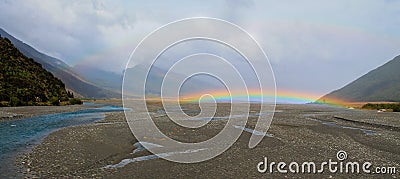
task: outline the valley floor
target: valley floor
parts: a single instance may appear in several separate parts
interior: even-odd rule
[[[42,143],[34,148],[30,153],[20,156],[16,162],[25,177],[66,177],[145,178],[219,178],[278,177],[341,177],[398,178],[400,171],[400,113],[392,113],[378,114],[374,111],[364,111],[313,105],[277,105],[276,112],[267,136],[253,149],[248,149],[248,143],[251,133],[244,131],[236,143],[221,155],[208,161],[192,164],[184,164],[171,162],[163,159],[147,157],[152,154],[145,150],[132,152],[138,148],[137,141],[130,131],[123,112],[117,112],[107,113],[105,119],[93,124],[66,128],[55,132],[46,137]],[[282,162],[286,163],[312,161],[319,164],[330,159],[338,162],[336,154],[341,150],[345,151],[348,155],[345,161],[362,163],[368,161],[373,164],[372,169],[379,166],[396,167],[396,174],[364,174],[329,173],[327,166],[324,172],[315,174],[278,173],[275,167],[273,173],[259,173],[256,165],[267,157],[269,162]],[[196,131],[187,138],[188,131],[177,127],[160,111],[161,106],[153,103],[150,107],[154,114],[160,113],[154,120],[164,133],[171,137],[191,141],[201,141],[211,138],[225,125],[226,120],[215,120],[203,130]],[[229,110],[230,104],[218,104],[217,115],[224,116]],[[129,163],[120,167],[105,167],[118,164],[125,159],[135,159],[140,158],[144,160]],[[251,117],[245,127],[254,128],[257,121]],[[196,109],[196,107],[190,106],[188,108]]]

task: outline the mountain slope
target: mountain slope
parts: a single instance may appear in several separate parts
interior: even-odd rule
[[[373,70],[342,88],[334,91],[326,95],[317,101],[329,101],[329,99],[338,99],[346,101],[357,102],[387,101],[400,101],[400,56],[397,56],[392,60],[381,66]]]
[[[88,80],[92,82],[98,86],[109,90],[119,92],[120,94],[122,87],[122,74],[118,74],[100,69],[92,65],[89,65],[79,64],[74,66],[71,68],[75,71],[74,72]]]
[[[98,86],[92,83],[87,81],[75,73],[73,71],[70,66],[69,66],[62,61],[53,57],[44,54],[38,51],[30,46],[15,38],[0,28],[0,35],[9,39],[13,43],[15,47],[19,50],[26,56],[33,59],[41,64],[44,68],[50,72],[55,76],[63,81],[68,89],[71,89],[74,93],[79,95],[83,97],[93,98],[118,98],[122,97],[118,93],[98,87]]]
[[[18,49],[14,47],[10,40],[0,37],[0,106],[8,106],[31,105],[35,104],[37,102],[46,102],[52,99],[64,101],[68,99],[67,92],[62,81],[56,78],[49,72],[42,68],[40,64],[22,54]]]

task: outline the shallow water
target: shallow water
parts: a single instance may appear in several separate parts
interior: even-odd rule
[[[255,135],[263,136],[272,137],[273,137],[273,134],[271,134],[264,132],[259,131],[244,127],[235,125],[234,128],[243,130],[243,131],[251,133]]]
[[[354,127],[348,126],[346,126],[340,125],[334,122],[330,122],[322,121],[317,119],[309,118],[312,120],[319,122],[324,125],[332,127],[336,127],[346,129],[359,130],[363,132],[364,134],[369,135],[376,135],[376,131],[367,129]]]
[[[271,113],[267,113],[267,112],[265,113],[254,113],[238,115],[233,115],[231,116],[229,115],[221,117],[212,117],[211,119],[207,117],[192,118],[192,120],[221,120],[233,118],[238,118],[255,117],[260,117],[268,114],[272,114]]]
[[[10,177],[10,171],[13,167],[15,158],[17,154],[31,149],[34,145],[39,143],[45,136],[52,132],[61,128],[91,123],[105,118],[105,112],[123,111],[124,108],[112,106],[103,106],[105,107],[87,109],[74,112],[52,114],[37,116],[29,118],[0,122],[0,177]]]
[[[359,130],[363,132],[364,134],[369,135],[375,135],[376,133],[375,131],[361,128],[346,126],[339,125],[333,122],[322,122],[322,124],[329,126],[342,128],[346,129]]]
[[[180,151],[167,152],[158,154],[154,154],[150,155],[142,156],[134,158],[129,158],[121,160],[119,163],[105,166],[104,169],[115,168],[119,168],[123,167],[128,164],[135,162],[143,161],[160,158],[163,157],[167,157],[173,155],[184,154],[195,153],[201,151],[206,150],[206,148],[201,148],[199,149],[191,149]]]
[[[142,142],[137,142],[133,145],[135,148],[131,154],[132,154],[142,151],[146,150],[146,148],[148,149],[160,147],[164,147],[161,145],[148,142],[144,142],[144,141]]]

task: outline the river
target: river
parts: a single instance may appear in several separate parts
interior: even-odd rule
[[[91,108],[73,112],[60,113],[43,115],[27,118],[2,122],[0,122],[0,178],[6,178],[15,177],[16,170],[15,166],[15,160],[18,154],[31,150],[33,146],[39,144],[43,138],[52,132],[61,128],[92,123],[105,118],[105,112],[123,111],[123,107],[111,106],[101,106],[103,107]],[[94,105],[89,103],[88,105]]]

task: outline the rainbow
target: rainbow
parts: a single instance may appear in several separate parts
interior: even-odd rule
[[[237,100],[239,101],[243,101],[247,100],[247,98],[251,101],[255,101],[259,102],[263,99],[269,99],[273,101],[274,95],[270,93],[263,93],[259,90],[249,90],[248,94],[241,92],[234,92],[228,93],[230,92],[223,90],[225,91],[214,91],[206,93],[196,93],[182,96],[178,99],[183,102],[198,102],[200,101],[207,102],[215,100],[216,102],[221,101],[228,102]],[[321,95],[285,90],[278,90],[275,96],[277,103],[302,104],[314,102],[321,98]],[[345,106],[346,102],[342,100],[330,98],[327,98],[322,101],[318,101],[325,104],[337,106]]]

